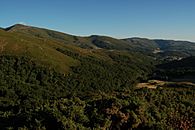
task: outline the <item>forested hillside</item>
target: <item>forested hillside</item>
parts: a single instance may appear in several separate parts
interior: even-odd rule
[[[144,82],[149,79],[176,80],[186,77],[190,78],[195,76],[194,66],[195,57],[188,57],[193,55],[195,44],[190,42],[183,42],[162,40],[152,40],[139,38],[117,39],[105,36],[99,36],[95,35],[87,37],[82,37],[74,36],[51,30],[22,25],[15,25],[4,29],[0,29],[0,129],[15,130],[15,129],[24,130],[40,130],[54,130],[79,129],[77,130],[95,129],[106,130],[104,129],[118,130],[141,130],[150,129],[157,130],[172,129],[191,130],[195,128],[195,104],[194,100],[195,94],[195,87],[192,83],[183,85],[171,83],[155,87],[158,89],[136,88],[137,83]],[[194,78],[187,82],[193,82]]]
[[[174,61],[158,65],[157,66],[156,72],[155,73],[154,78],[167,80],[174,81],[184,81],[195,82],[195,57],[189,57],[178,61]]]

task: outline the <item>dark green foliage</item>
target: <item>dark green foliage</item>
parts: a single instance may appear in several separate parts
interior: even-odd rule
[[[195,78],[195,57],[190,57],[177,61],[173,61],[166,63],[158,65],[157,64],[157,69],[155,73],[154,78],[166,80],[177,81],[187,81],[194,82]]]
[[[194,111],[195,105],[193,101],[195,94],[194,89],[175,89],[165,88],[160,90],[151,90],[147,89],[137,90],[129,92],[116,92],[112,94],[98,93],[90,96],[90,98],[83,98],[82,100],[76,97],[72,96],[70,97],[52,100],[45,100],[41,102],[31,103],[29,109],[26,102],[25,105],[13,103],[10,107],[5,109],[4,111],[1,109],[2,114],[0,118],[1,122],[1,129],[8,128],[23,128],[27,127],[29,129],[81,129],[119,129],[123,130],[132,129],[139,130],[152,129],[156,130],[157,129],[191,129],[195,127],[194,120],[195,115]],[[1,107],[6,104],[2,102]]]
[[[149,75],[152,71],[153,67],[153,61],[149,58],[145,57],[145,60],[143,60],[143,57],[139,55],[134,55],[138,58],[137,59],[131,58],[135,56],[121,54],[109,53],[108,56],[113,60],[111,61],[105,61],[92,56],[82,56],[77,53],[68,50],[56,49],[66,55],[70,56],[80,61],[82,65],[75,67],[73,67],[72,70],[73,73],[69,76],[67,84],[67,86],[74,87],[84,92],[88,90],[93,91],[93,90],[97,91],[98,90],[109,91],[121,89],[126,88],[130,88],[134,86],[139,80],[144,80],[148,78],[148,73]]]
[[[164,64],[156,66],[159,68],[166,69],[173,69],[184,68],[188,68],[186,69],[190,68],[194,69],[195,67],[195,57],[189,57],[184,59],[183,59],[179,61],[174,61]]]
[[[59,97],[63,94],[64,96],[73,92],[77,93],[89,91],[95,91],[100,90],[105,91],[109,91],[127,88],[131,88],[134,84],[140,80],[147,79],[147,75],[151,73],[152,69],[152,61],[149,59],[144,62],[141,58],[134,60],[128,55],[127,56],[120,54],[116,54],[110,53],[109,55],[112,61],[105,61],[92,56],[82,56],[77,53],[66,50],[56,49],[59,51],[80,61],[80,65],[71,68],[71,72],[67,75],[60,74],[51,69],[49,69],[37,64],[29,58],[25,57],[7,56],[0,56],[0,70],[1,78],[0,78],[2,85],[5,85],[13,87],[19,85],[19,87],[15,87],[19,90],[21,85],[21,89],[25,89],[30,92],[43,93],[45,97]],[[151,66],[151,68],[148,67]]]
[[[135,74],[133,78],[129,77],[133,74],[132,70],[141,70],[134,73],[138,75],[147,70],[143,65],[138,65],[134,66],[135,61],[131,60],[129,56],[116,54],[110,54],[110,56],[113,60],[113,62],[106,63],[105,61],[99,60],[93,57],[85,57],[69,52],[65,52],[81,61],[81,66],[73,67],[71,73],[66,76],[63,75],[36,64],[28,58],[11,56],[0,56],[0,63],[0,129],[85,129],[119,129],[123,130],[130,129],[155,129],[190,129],[194,128],[195,106],[194,99],[195,93],[195,89],[190,86],[178,86],[170,85],[164,88],[160,88],[155,90],[145,89],[141,89],[121,90],[121,88],[129,88],[137,79]]]

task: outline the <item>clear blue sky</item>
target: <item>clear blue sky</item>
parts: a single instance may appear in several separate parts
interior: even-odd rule
[[[100,35],[107,35],[119,38],[132,37],[162,38],[167,39],[178,39],[195,41],[195,0],[0,0],[0,27],[6,27],[16,23],[27,23],[25,24],[41,27],[45,27],[51,29],[62,31],[68,33],[82,36],[95,34]]]

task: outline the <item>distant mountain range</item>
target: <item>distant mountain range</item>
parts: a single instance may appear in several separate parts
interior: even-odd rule
[[[19,24],[17,24],[10,27],[4,29],[5,31],[10,32],[18,33],[33,36],[37,38],[42,38],[54,40],[68,44],[71,44],[76,45],[83,48],[100,49],[119,50],[141,51],[145,52],[146,51],[152,52],[157,48],[163,51],[178,51],[187,53],[192,54],[195,49],[195,43],[186,41],[163,40],[154,40],[143,38],[136,38],[118,39],[110,37],[104,36],[93,35],[88,37],[83,37],[75,36],[55,31],[46,29],[28,26],[23,25]]]
[[[60,70],[66,72],[70,66],[73,66],[79,63],[78,61],[71,57],[67,55],[63,55],[63,54],[59,52],[59,48],[67,50],[67,49],[81,54],[94,55],[97,57],[103,57],[104,60],[107,55],[98,52],[111,51],[116,51],[129,52],[133,53],[134,52],[154,57],[157,59],[172,60],[177,59],[181,59],[186,57],[195,55],[195,43],[186,41],[162,40],[154,40],[143,38],[136,38],[118,39],[110,37],[104,36],[93,35],[88,37],[75,36],[47,29],[29,26],[17,24],[7,28],[0,28],[0,54],[12,54],[29,56],[45,64],[51,65]]]

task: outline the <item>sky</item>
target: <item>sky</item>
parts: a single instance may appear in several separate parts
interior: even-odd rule
[[[1,6],[0,11],[0,27],[7,27],[14,24],[19,23],[40,27],[56,30],[71,34],[80,36],[99,35],[105,35],[114,37],[118,38],[141,37],[156,39],[169,39],[182,40],[195,41],[195,0],[1,0],[0,3]]]

